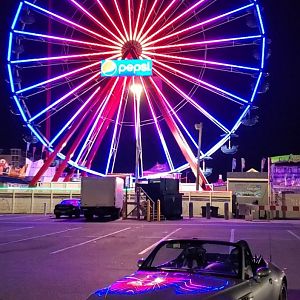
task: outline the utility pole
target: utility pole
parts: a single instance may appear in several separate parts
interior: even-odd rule
[[[195,124],[195,129],[199,131],[198,140],[198,145],[197,160],[197,164],[196,181],[196,191],[199,191],[199,187],[200,183],[199,184],[200,170],[200,160],[201,150],[202,134],[203,124],[202,122],[198,124]]]

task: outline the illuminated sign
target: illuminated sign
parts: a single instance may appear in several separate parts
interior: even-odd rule
[[[151,76],[152,74],[152,60],[148,60],[144,59],[146,60],[105,60],[101,61],[101,76],[104,77],[131,76]]]

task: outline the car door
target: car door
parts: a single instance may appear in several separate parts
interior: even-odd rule
[[[273,281],[271,275],[272,274],[268,275],[268,276],[260,278],[254,278],[254,277],[250,279],[251,284],[251,288],[253,297],[253,300],[257,300],[274,299],[274,294]]]

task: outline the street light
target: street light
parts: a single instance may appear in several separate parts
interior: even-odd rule
[[[199,185],[200,167],[200,160],[201,150],[202,134],[203,124],[202,122],[198,124],[195,124],[195,129],[199,131],[198,140],[198,145],[197,160],[197,164],[196,181],[196,191],[199,191]]]
[[[143,85],[136,83],[133,82],[133,83],[130,87],[131,92],[134,94],[135,102],[136,100],[135,117],[135,122],[136,144],[136,152],[135,173],[135,189],[137,208],[137,219],[140,219],[140,192],[138,188],[137,190],[137,183],[138,179],[140,176],[140,163],[142,150],[141,139],[140,117],[140,100],[143,89]]]

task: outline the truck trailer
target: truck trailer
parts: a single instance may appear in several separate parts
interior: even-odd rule
[[[116,177],[104,177],[100,178],[92,177],[83,177],[81,180],[81,205],[84,215],[87,220],[91,220],[95,217],[93,216],[104,217],[108,216],[112,219],[117,219],[120,217],[120,213],[123,206],[124,190],[123,192],[124,184],[123,179]]]

